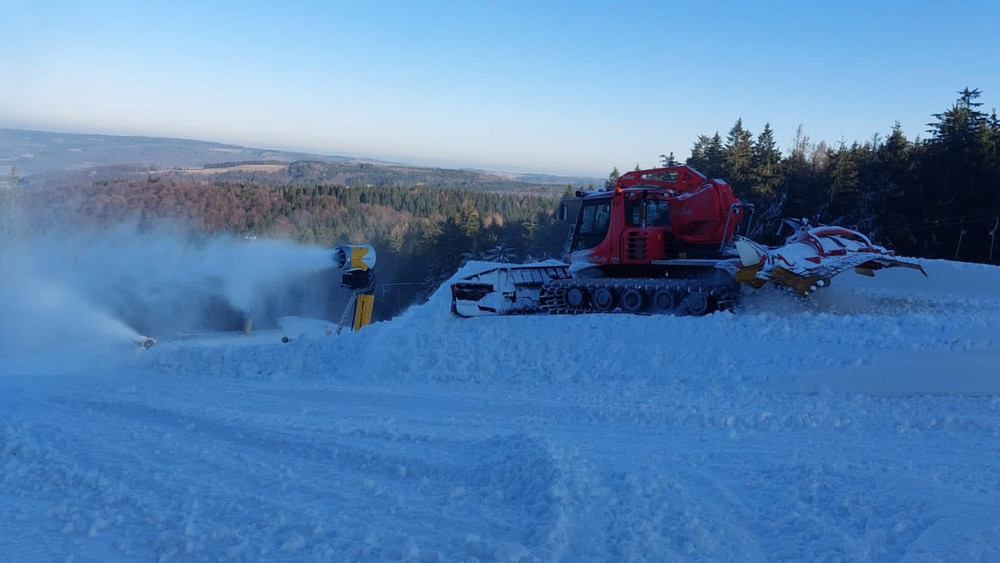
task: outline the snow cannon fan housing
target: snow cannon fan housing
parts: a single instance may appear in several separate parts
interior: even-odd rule
[[[366,245],[345,245],[337,246],[333,252],[333,260],[336,268],[344,271],[342,278],[342,286],[357,290],[365,289],[371,285],[371,271],[374,267],[376,262],[376,252],[372,246]]]
[[[355,269],[369,270],[375,267],[376,259],[376,253],[374,249],[371,245],[364,244],[362,245],[341,245],[334,248],[333,253],[333,258],[336,268],[347,271]]]

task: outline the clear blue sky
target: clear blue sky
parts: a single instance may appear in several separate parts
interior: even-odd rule
[[[440,2],[363,0],[302,2],[210,1],[96,1],[0,0],[0,126],[79,132],[183,137],[261,147],[390,159],[417,164],[606,176],[612,167],[652,166],[662,152],[686,158],[698,134],[726,133],[739,117],[755,136],[769,121],[782,148],[787,147],[800,124],[814,142],[864,141],[900,122],[908,138],[925,137],[931,115],[951,107],[962,87],[981,88],[986,109],[1000,105],[1000,1],[948,3],[911,1],[765,2],[574,1]]]

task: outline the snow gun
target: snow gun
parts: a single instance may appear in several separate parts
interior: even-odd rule
[[[352,315],[351,329],[355,331],[370,324],[374,301],[375,278],[373,271],[376,261],[376,252],[372,246],[364,244],[362,245],[345,245],[337,246],[333,252],[333,260],[336,268],[343,271],[341,286],[352,290],[352,295],[338,326],[337,335],[345,326],[348,315]]]

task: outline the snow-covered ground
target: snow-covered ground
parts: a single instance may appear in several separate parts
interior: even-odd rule
[[[749,296],[744,311],[698,318],[609,315],[457,319],[450,316],[447,287],[400,317],[339,336],[328,336],[329,323],[287,318],[282,329],[165,340],[147,351],[133,351],[130,331],[96,314],[90,327],[66,333],[58,320],[24,335],[36,345],[1,349],[0,368],[0,559],[15,561],[346,561],[359,560],[454,561],[998,561],[1000,551],[1000,267],[924,260],[929,278],[910,270],[881,272],[873,279],[844,273],[806,305],[784,294],[764,291]],[[3,315],[26,319],[24,300],[16,300]],[[6,322],[0,340],[16,340],[19,322]]]

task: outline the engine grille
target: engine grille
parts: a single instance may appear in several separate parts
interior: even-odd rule
[[[645,260],[648,256],[647,243],[647,239],[644,233],[637,232],[627,234],[626,245],[626,257],[630,260]]]

